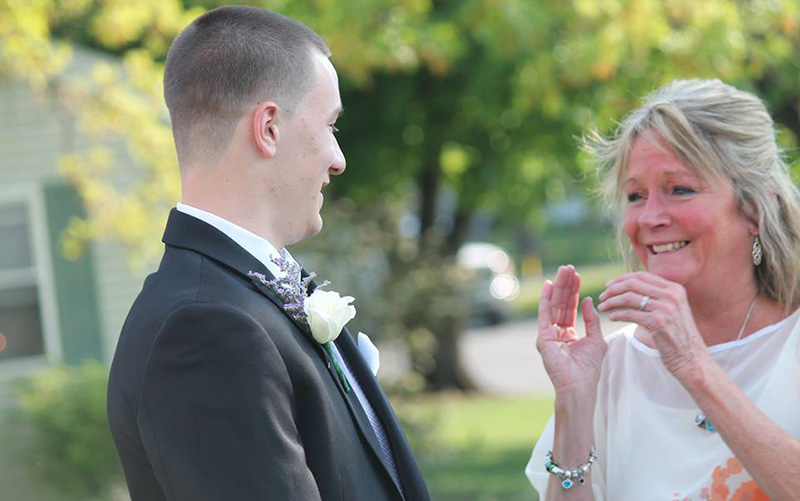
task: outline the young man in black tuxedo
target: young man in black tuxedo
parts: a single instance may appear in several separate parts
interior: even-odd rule
[[[108,393],[109,420],[133,501],[315,501],[427,501],[429,497],[418,467],[390,405],[347,330],[325,350],[287,309],[282,298],[255,276],[270,278],[286,275],[272,260],[275,255],[293,261],[284,248],[321,230],[322,189],[346,168],[334,131],[341,108],[337,73],[328,58],[330,50],[318,35],[299,22],[262,9],[230,6],[210,11],[193,22],[174,40],[165,65],[165,97],[171,116],[182,180],[182,203],[171,212],[164,236],[165,252],[158,271],[148,277],[123,327],[111,370]]]

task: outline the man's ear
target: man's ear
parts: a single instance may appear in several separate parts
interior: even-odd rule
[[[279,107],[276,103],[270,101],[266,101],[259,104],[254,113],[253,118],[252,131],[256,147],[261,154],[268,158],[273,158],[276,154],[279,137],[279,132],[277,122]]]

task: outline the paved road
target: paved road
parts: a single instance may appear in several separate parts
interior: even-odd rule
[[[490,327],[472,329],[463,334],[460,348],[465,367],[480,390],[497,395],[522,395],[535,393],[552,394],[553,388],[544,370],[541,358],[535,347],[537,325],[535,320],[519,322],[512,322]],[[607,336],[625,324],[611,322],[603,317],[603,331]],[[581,334],[583,330],[583,323],[579,321]]]

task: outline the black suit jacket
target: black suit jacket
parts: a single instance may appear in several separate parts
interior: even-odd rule
[[[148,277],[123,326],[111,370],[108,391],[108,418],[133,501],[231,501],[236,500],[323,501],[403,501],[401,491],[389,475],[384,454],[354,392],[345,393],[325,350],[287,315],[277,294],[246,274],[253,270],[272,277],[265,266],[217,229],[189,215],[172,210],[163,239],[167,247],[158,271]],[[406,501],[427,501],[429,497],[417,464],[392,409],[348,333],[344,332],[335,342],[387,430]]]

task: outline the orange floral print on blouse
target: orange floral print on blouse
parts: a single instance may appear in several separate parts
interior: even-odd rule
[[[727,484],[731,476],[739,475],[744,471],[740,462],[734,457],[728,459],[725,466],[720,465],[714,469],[712,476],[712,485],[710,491],[710,497],[703,499],[709,499],[709,501],[770,501],[767,497],[752,479],[747,480],[738,486],[729,498],[731,488]]]

